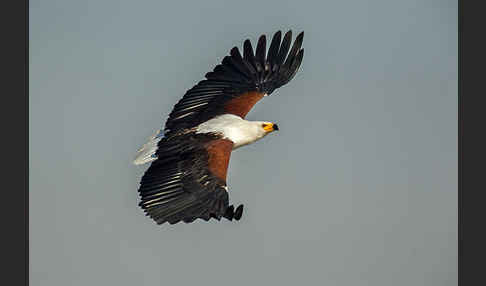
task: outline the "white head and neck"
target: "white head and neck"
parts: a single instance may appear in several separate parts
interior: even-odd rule
[[[245,120],[238,116],[231,114],[225,114],[216,117],[201,124],[196,128],[196,133],[217,133],[222,134],[223,138],[230,140],[234,143],[233,150],[245,145],[252,143],[262,138],[271,132],[279,130],[277,124],[265,121],[251,121]]]

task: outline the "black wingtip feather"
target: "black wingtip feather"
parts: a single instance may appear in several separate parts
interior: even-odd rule
[[[250,62],[254,61],[254,54],[251,42],[248,38],[244,43],[244,59]]]
[[[290,29],[284,36],[283,40],[278,53],[277,58],[276,64],[278,65],[282,65],[287,55],[288,51],[290,47],[292,35],[292,33]]]
[[[268,62],[269,60],[271,66],[271,70],[274,71],[275,64],[278,53],[280,47],[281,39],[281,31],[279,31],[275,33],[272,39],[268,53]]]
[[[263,66],[265,64],[266,52],[266,37],[267,36],[263,35],[259,38],[256,50],[256,58],[259,63]]]

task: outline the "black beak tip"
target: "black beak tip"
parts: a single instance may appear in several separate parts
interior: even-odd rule
[[[277,130],[278,132],[279,128],[277,124],[273,124],[273,128],[276,132]]]

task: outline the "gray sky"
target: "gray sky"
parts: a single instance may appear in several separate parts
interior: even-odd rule
[[[30,0],[30,285],[282,285],[457,285],[457,1],[442,0],[248,1],[125,1],[103,0],[74,1]],[[305,31],[303,64],[293,81],[256,105],[247,119],[277,122],[281,130],[232,154],[228,176],[232,204],[246,204],[242,220],[157,226],[138,206],[138,183],[147,166],[130,165],[136,151],[154,131],[162,126],[174,104],[236,45],[241,48],[246,37],[255,42],[260,34],[270,36],[278,30]]]

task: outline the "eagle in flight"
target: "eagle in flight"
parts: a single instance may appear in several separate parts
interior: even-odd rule
[[[256,141],[279,128],[276,123],[264,121],[249,121],[244,119],[252,107],[261,99],[287,83],[292,79],[300,67],[304,53],[302,46],[304,32],[298,34],[291,48],[292,32],[288,31],[282,39],[282,33],[279,31],[274,34],[267,53],[265,35],[260,36],[254,53],[250,40],[244,41],[243,56],[236,46],[230,52],[214,70],[206,74],[204,79],[187,91],[183,97],[174,107],[167,120],[163,131],[159,129],[137,153],[134,164],[139,165],[151,162],[150,166],[142,177],[138,191],[141,199],[139,206],[158,224],[168,223],[173,224],[180,222],[190,223],[199,218],[207,221],[213,218],[218,220],[222,218],[240,220],[243,210],[243,205],[239,205],[236,209],[229,202],[228,190],[226,179],[229,160],[233,150]]]

